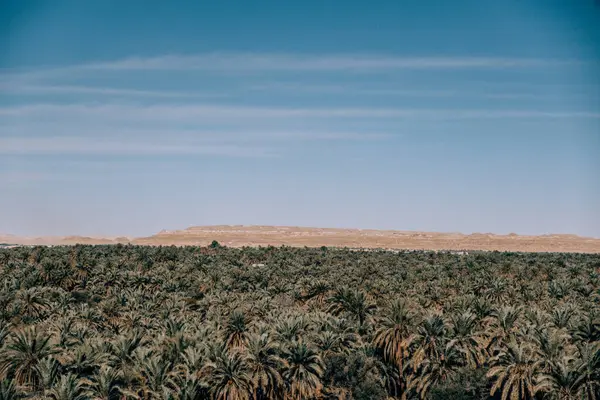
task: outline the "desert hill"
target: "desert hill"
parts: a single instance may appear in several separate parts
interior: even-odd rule
[[[0,235],[0,243],[29,245],[96,244],[106,244],[129,243],[143,245],[207,245],[215,240],[224,245],[234,247],[268,245],[307,246],[311,247],[326,246],[360,248],[409,249],[422,250],[467,250],[543,252],[567,252],[600,253],[600,239],[583,237],[569,234],[552,234],[536,236],[511,234],[503,235],[488,233],[479,233],[469,234],[360,229],[312,228],[306,227],[221,225],[192,227],[182,230],[162,231],[150,237],[130,238],[125,237],[105,238],[74,236],[60,237],[43,237],[25,238],[12,235]]]

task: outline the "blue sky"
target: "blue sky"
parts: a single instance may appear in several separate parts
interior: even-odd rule
[[[600,5],[592,0],[469,1],[302,1],[149,2],[136,0],[103,2],[4,0],[0,10],[0,232],[23,234],[148,235],[160,230],[212,224],[262,224],[530,234],[569,233],[600,237]]]

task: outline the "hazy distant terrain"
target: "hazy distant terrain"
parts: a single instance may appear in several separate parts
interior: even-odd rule
[[[128,243],[144,245],[206,245],[215,240],[224,245],[233,247],[252,246],[300,246],[317,247],[322,246],[364,248],[407,249],[512,251],[535,252],[567,252],[600,253],[600,239],[564,234],[533,236],[511,234],[501,235],[486,233],[464,234],[382,230],[317,228],[270,226],[202,226],[172,231],[162,231],[152,236],[135,238],[122,237],[106,238],[77,236],[55,237],[21,237],[10,235],[0,235],[0,243],[52,245],[69,244],[105,244]]]

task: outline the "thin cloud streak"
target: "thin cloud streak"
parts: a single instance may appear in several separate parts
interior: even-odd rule
[[[132,89],[94,86],[58,85],[18,85],[10,84],[0,85],[1,90],[8,93],[16,93],[20,95],[43,95],[47,94],[68,95],[76,94],[89,95],[100,95],[110,97],[128,97],[178,99],[192,99],[231,98],[237,91],[266,92],[275,92],[288,94],[331,94],[342,95],[355,94],[373,96],[419,98],[468,98],[505,99],[524,99],[549,100],[549,95],[538,93],[520,93],[516,92],[500,93],[490,93],[460,90],[440,90],[422,89],[406,90],[408,89],[358,87],[350,85],[345,85],[286,83],[275,82],[252,85],[246,88],[233,89],[230,93],[188,92],[180,91]]]
[[[54,85],[16,85],[12,84],[0,85],[3,92],[34,96],[51,94],[56,95],[97,95],[111,97],[129,97],[171,99],[204,99],[231,98],[238,92],[274,92],[297,95],[310,94],[328,94],[343,95],[354,94],[370,96],[400,97],[413,98],[475,98],[498,99],[529,99],[542,100],[549,99],[548,95],[532,93],[496,93],[472,92],[455,90],[405,89],[357,87],[349,85],[328,85],[284,83],[265,83],[234,89],[229,93],[206,93],[160,90],[147,90],[94,86]]]
[[[419,98],[474,98],[497,99],[525,99],[546,100],[550,98],[547,94],[539,93],[511,92],[504,92],[490,93],[485,91],[465,90],[442,90],[420,89],[406,90],[408,89],[372,87],[348,85],[314,84],[308,84],[288,82],[269,82],[250,86],[247,90],[259,92],[297,93],[322,94],[342,94],[346,95],[351,94],[397,97]]]
[[[320,119],[335,118],[414,118],[459,119],[530,118],[571,118],[594,119],[600,118],[600,112],[528,110],[494,109],[439,109],[397,108],[297,108],[271,107],[252,107],[200,104],[162,105],[151,105],[147,106],[120,104],[86,105],[78,104],[31,104],[27,105],[0,108],[0,117],[11,118],[27,118],[33,120],[37,118],[51,120],[58,118],[68,119],[73,117],[96,118],[119,121],[163,121],[192,122],[221,121],[226,122],[232,119],[244,119],[248,120],[310,118]]]
[[[221,93],[192,93],[169,91],[147,90],[130,89],[106,87],[80,86],[65,85],[55,86],[25,86],[13,85],[3,88],[4,91],[11,91],[21,93],[46,94],[87,94],[96,95],[119,96],[149,97],[168,98],[205,98],[228,97]]]
[[[582,63],[576,60],[567,60],[524,58],[462,57],[410,57],[355,54],[356,55],[314,55],[280,54],[230,53],[214,53],[197,55],[166,55],[154,57],[135,57],[114,61],[94,63],[80,66],[79,68],[97,70],[200,70],[233,71],[247,70],[262,71],[303,71],[307,72],[330,71],[366,71],[408,69],[495,69],[545,67],[575,65]]]
[[[505,57],[465,57],[459,56],[437,57],[419,57],[367,54],[322,54],[248,53],[206,53],[203,54],[179,55],[175,54],[143,57],[132,57],[114,60],[93,62],[85,64],[20,69],[0,70],[0,77],[12,81],[25,80],[89,72],[108,71],[202,71],[218,73],[249,72],[304,72],[308,73],[347,72],[371,72],[401,70],[440,70],[481,69],[490,70],[547,68],[588,65],[587,61],[574,59],[515,58]]]
[[[270,149],[264,148],[255,148],[244,146],[205,144],[175,144],[168,142],[126,141],[122,140],[116,141],[93,139],[86,139],[79,137],[40,137],[36,138],[0,138],[0,154],[11,155],[48,155],[52,154],[59,155],[73,154],[82,155],[145,155],[149,156],[170,155],[205,155],[233,157],[256,157],[260,158],[267,157],[274,157],[278,155]]]
[[[182,128],[175,125],[162,128],[133,128],[102,124],[100,120],[90,128],[87,124],[71,120],[65,121],[57,121],[40,123],[27,121],[11,124],[5,124],[3,129],[8,137],[4,138],[39,137],[41,132],[46,132],[51,136],[70,137],[82,139],[88,139],[121,141],[126,140],[143,143],[168,138],[171,143],[189,143],[196,144],[200,141],[205,145],[221,144],[236,145],[251,143],[285,143],[291,141],[362,141],[385,140],[400,135],[381,132],[331,131],[327,130],[306,128],[302,130],[280,129],[270,129],[254,130],[247,126],[232,130],[219,130]]]

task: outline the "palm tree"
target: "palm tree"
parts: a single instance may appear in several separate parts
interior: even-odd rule
[[[175,400],[204,400],[209,398],[208,393],[208,389],[205,384],[203,384],[199,378],[193,377],[186,377],[178,382],[173,391],[174,396],[170,397]]]
[[[323,373],[323,363],[316,351],[309,347],[302,341],[293,342],[284,350],[283,355],[288,364],[284,372],[283,376],[288,385],[289,391],[289,398],[294,399],[303,399],[312,397],[318,395],[322,387],[320,379]]]
[[[66,371],[70,371],[82,377],[89,377],[95,373],[108,357],[107,354],[100,352],[89,343],[85,343],[76,348],[75,351],[68,353],[60,359]]]
[[[326,282],[322,281],[317,281],[312,283],[308,289],[305,297],[308,299],[313,299],[319,305],[323,304],[325,300],[325,296],[330,289],[330,285]]]
[[[584,317],[582,321],[572,329],[572,334],[575,340],[582,343],[586,342],[589,343],[600,341],[600,318],[593,314],[589,314]]]
[[[245,400],[250,398],[250,394],[252,390],[252,379],[250,375],[248,366],[240,352],[234,352],[216,358],[215,362],[210,362],[203,367],[202,375],[206,377],[212,396],[217,400]]]
[[[498,304],[499,303],[503,303],[509,298],[509,294],[508,290],[507,283],[504,279],[494,277],[490,282],[485,294],[485,298],[486,298],[494,303]]]
[[[276,321],[274,328],[274,338],[280,342],[280,343],[284,343],[297,340],[305,333],[309,325],[306,319],[302,314],[298,316],[289,316],[286,318],[281,318]]]
[[[181,357],[181,362],[176,369],[179,369],[181,375],[188,377],[197,377],[204,364],[204,355],[202,351],[198,348],[194,347],[187,347]]]
[[[487,349],[493,353],[496,348],[500,348],[509,338],[517,332],[517,321],[521,312],[520,308],[511,306],[504,306],[492,311],[486,331],[488,338]]]
[[[319,350],[323,357],[325,357],[343,352],[345,350],[351,350],[346,347],[344,341],[344,337],[338,333],[327,330],[324,330],[317,335],[314,339],[314,343]]]
[[[140,331],[135,331],[127,336],[121,336],[117,338],[116,342],[111,343],[110,348],[112,361],[111,365],[124,371],[125,368],[133,363],[136,350],[142,347],[145,343],[143,335]]]
[[[418,329],[415,339],[415,346],[416,348],[412,360],[411,359],[413,369],[417,370],[421,365],[422,362],[427,359],[434,362],[440,359],[440,352],[442,351],[447,340],[446,336],[447,332],[445,321],[442,316],[436,313],[424,319]]]
[[[563,357],[564,353],[573,349],[573,346],[569,344],[569,335],[560,330],[551,330],[543,328],[534,328],[530,335],[533,343],[536,347],[538,352],[543,360],[543,366],[545,367],[558,361]]]
[[[29,388],[35,389],[39,387],[41,378],[38,367],[41,361],[55,352],[50,342],[51,337],[45,335],[34,327],[29,329],[18,331],[12,335],[9,342],[5,347],[0,354],[0,378],[8,378],[13,379],[19,385]]]
[[[158,355],[142,355],[138,354],[135,361],[137,382],[140,389],[136,392],[144,399],[151,399],[162,394],[165,390],[176,386],[173,379],[172,364]]]
[[[512,399],[532,399],[536,392],[536,387],[534,381],[534,377],[540,362],[534,359],[534,353],[532,349],[526,345],[517,343],[515,339],[511,338],[512,339],[501,348],[497,348],[497,354],[489,360],[491,367],[487,374],[488,378],[494,379],[494,383],[489,393],[493,396],[497,391],[501,391],[501,400]]]
[[[357,319],[359,323],[359,326],[362,326],[368,317],[375,311],[376,307],[370,298],[365,292],[358,290],[354,290],[347,288],[339,288],[329,300],[332,304],[329,311],[336,314],[346,313]]]
[[[409,357],[409,348],[414,338],[412,331],[412,325],[414,318],[409,305],[405,300],[396,300],[390,304],[383,317],[379,322],[379,326],[375,333],[373,342],[376,348],[379,348],[383,353],[385,359],[396,364],[400,372],[403,371],[405,362]]]
[[[230,316],[225,330],[226,341],[228,348],[236,348],[243,347],[246,341],[248,333],[249,326],[251,321],[241,310],[234,310]]]
[[[457,349],[462,355],[466,365],[472,368],[480,366],[484,359],[484,346],[482,335],[477,330],[477,316],[473,313],[469,311],[464,312],[450,317],[450,334],[451,338],[449,345]]]
[[[52,357],[46,357],[40,361],[37,367],[37,371],[39,375],[39,390],[42,391],[52,388],[55,384],[59,377],[60,373],[60,369],[61,365],[57,360]]]
[[[72,374],[62,376],[54,388],[51,389],[44,395],[48,398],[55,400],[89,400],[86,382],[77,378],[77,375]]]
[[[249,339],[247,349],[248,358],[247,361],[249,366],[255,398],[273,398],[280,394],[284,386],[284,381],[279,371],[287,366],[287,362],[279,356],[279,349],[275,342],[273,342],[267,334],[258,335],[254,334]]]
[[[121,387],[124,385],[123,377],[119,372],[112,368],[107,366],[103,366],[96,375],[93,376],[90,386],[90,395],[93,400],[119,400],[122,395]]]
[[[582,380],[579,375],[575,364],[575,358],[566,356],[560,360],[550,363],[548,367],[537,376],[536,381],[535,391],[546,393],[549,398],[559,400],[578,400],[582,398],[580,393]]]
[[[569,325],[570,320],[573,316],[573,312],[572,308],[567,306],[556,308],[551,311],[551,320],[554,326],[558,329],[567,328]]]
[[[40,318],[49,307],[49,303],[43,296],[43,291],[38,288],[31,288],[19,291],[16,296],[16,300],[22,315],[31,318]]]
[[[593,344],[585,344],[579,347],[578,351],[580,358],[579,364],[576,367],[578,378],[579,394],[584,398],[595,400],[600,399],[600,341]]]
[[[493,313],[493,308],[491,303],[488,299],[481,297],[476,297],[473,302],[473,309],[476,314],[480,319],[489,317]]]
[[[457,367],[460,365],[461,355],[460,351],[450,342],[445,346],[438,350],[438,358],[426,358],[421,361],[417,370],[408,385],[408,389],[414,389],[422,399],[426,398],[431,388],[442,382],[449,380],[456,371]]]
[[[76,318],[71,315],[67,315],[56,320],[51,322],[50,331],[54,334],[57,344],[57,346],[64,349],[73,345],[78,342],[75,338],[75,331],[77,323]]]
[[[185,352],[186,349],[190,346],[191,342],[183,332],[175,333],[175,336],[167,336],[161,335],[156,339],[163,343],[161,343],[161,348],[163,356],[173,363],[175,364],[180,362],[182,356]]]

